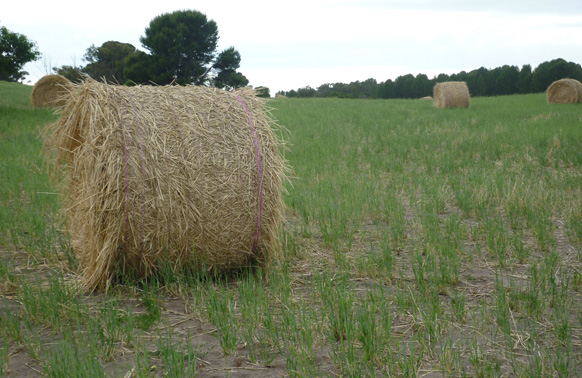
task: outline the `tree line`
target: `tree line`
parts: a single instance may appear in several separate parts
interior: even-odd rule
[[[87,76],[96,80],[128,85],[141,84],[152,84],[163,85],[173,83],[183,85],[189,84],[210,86],[228,89],[236,88],[248,85],[248,80],[239,70],[241,58],[240,53],[232,46],[218,53],[217,46],[219,38],[217,24],[200,12],[192,10],[182,10],[157,16],[150,23],[140,41],[145,51],[138,50],[132,44],[109,40],[98,47],[93,45],[88,48],[83,58],[86,65],[66,65],[51,68],[53,72],[62,75],[75,82]],[[0,28],[0,80],[21,81],[28,73],[22,70],[23,64],[39,59],[41,55],[38,51],[36,44],[21,34],[11,32],[4,28]]]
[[[214,86],[219,88],[232,89],[248,85],[248,79],[239,71],[241,56],[234,46],[217,52],[218,32],[217,24],[198,11],[184,10],[160,15],[152,20],[140,40],[146,51],[137,50],[132,44],[109,40],[97,48],[94,44],[88,48],[83,58],[85,66],[67,65],[52,68],[53,72],[62,75],[75,82],[88,75],[96,80],[129,85],[138,84],[188,84]],[[582,68],[579,64],[559,58],[539,64],[534,70],[528,63],[521,67],[506,65],[492,69],[482,67],[476,70],[449,75],[441,74],[430,79],[424,74],[413,75],[409,74],[381,82],[372,79],[348,83],[326,83],[317,88],[305,87],[295,90],[277,92],[288,97],[330,97],[353,98],[419,98],[431,95],[436,82],[453,81],[466,81],[472,96],[489,96],[543,92],[553,81],[563,78],[570,78],[582,81]],[[24,64],[40,59],[41,55],[35,43],[23,35],[9,31],[0,25],[0,81],[22,81],[28,73],[22,70]],[[268,88],[260,86],[259,96],[270,97]]]
[[[490,96],[544,92],[553,81],[563,78],[570,78],[582,81],[582,65],[559,58],[541,63],[533,71],[531,65],[526,64],[521,67],[506,65],[492,69],[488,69],[483,67],[469,72],[462,71],[453,75],[441,74],[430,79],[424,74],[413,75],[409,74],[400,76],[393,80],[389,79],[383,82],[378,82],[372,78],[362,81],[356,81],[348,84],[342,83],[326,83],[316,88],[306,87],[288,91],[281,91],[277,93],[289,97],[326,97],[355,98],[404,99],[419,98],[432,95],[434,85],[439,82],[452,81],[466,81],[472,96]]]

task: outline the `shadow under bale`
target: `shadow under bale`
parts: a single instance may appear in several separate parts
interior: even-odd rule
[[[256,264],[264,267],[279,255],[278,229],[283,215],[282,186],[288,168],[280,153],[281,141],[274,131],[275,126],[263,101],[249,88],[230,92],[211,88],[191,86],[153,86],[123,87],[87,81],[74,86],[67,97],[60,120],[47,129],[45,149],[63,180],[61,190],[68,234],[82,269],[81,282],[86,290],[107,289],[116,273],[145,278],[164,265],[179,268],[202,265],[220,271]]]

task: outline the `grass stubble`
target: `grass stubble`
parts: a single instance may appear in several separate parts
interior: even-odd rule
[[[574,376],[582,374],[582,242],[582,156],[581,111],[578,105],[548,106],[543,94],[473,99],[471,109],[434,109],[430,103],[403,100],[273,99],[274,117],[289,130],[287,158],[292,166],[294,179],[286,189],[287,221],[280,233],[285,258],[271,271],[251,269],[217,277],[200,270],[162,268],[156,276],[137,282],[129,277],[107,293],[84,294],[75,289],[77,262],[64,233],[58,197],[49,181],[41,151],[40,128],[57,117],[46,109],[32,109],[20,98],[28,95],[21,87],[0,82],[4,100],[0,105],[0,255],[0,376],[98,377],[105,376],[151,377],[164,376],[393,376],[416,377]]]

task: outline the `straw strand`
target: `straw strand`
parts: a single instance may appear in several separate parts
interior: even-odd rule
[[[257,166],[258,188],[259,203],[258,205],[257,220],[255,238],[253,246],[253,250],[256,250],[258,243],[260,235],[260,231],[262,214],[263,196],[262,179],[262,170],[261,157],[259,143],[257,133],[255,127],[253,123],[252,115],[250,113],[246,104],[242,98],[236,94],[233,94],[241,104],[245,111],[246,112],[248,121],[254,141],[257,157]]]

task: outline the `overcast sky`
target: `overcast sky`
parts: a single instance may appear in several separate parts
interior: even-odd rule
[[[234,45],[241,55],[241,72],[248,78],[252,86],[268,86],[273,96],[278,91],[310,86],[315,88],[324,83],[360,81],[373,78],[380,82],[403,75],[425,73],[431,78],[441,73],[448,74],[476,69],[482,66],[490,69],[507,64],[520,67],[529,63],[534,69],[539,63],[558,58],[582,64],[582,0],[490,0],[486,1],[476,0],[299,0],[289,1],[267,0],[168,0],[136,3],[122,0],[102,0],[94,2],[33,0],[25,1],[3,0],[0,12],[0,24],[35,41],[44,58],[25,66],[32,84],[47,72],[45,66],[84,65],[83,56],[90,45],[100,46],[108,40],[129,43],[144,51],[139,39],[152,19],[157,15],[187,9],[198,10],[217,23],[219,34],[219,51]]]

